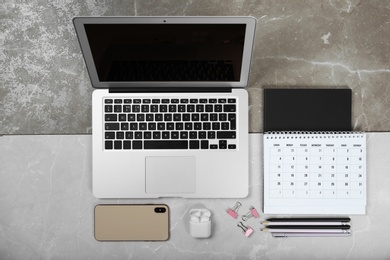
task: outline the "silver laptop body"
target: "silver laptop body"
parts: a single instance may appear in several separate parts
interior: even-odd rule
[[[92,100],[93,174],[93,194],[99,198],[147,198],[170,197],[199,198],[235,198],[246,197],[248,192],[248,96],[245,87],[247,86],[255,31],[255,18],[251,17],[77,17],[73,20],[91,81],[94,89]]]

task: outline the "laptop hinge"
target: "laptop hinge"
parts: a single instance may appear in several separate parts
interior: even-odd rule
[[[232,92],[232,88],[226,87],[220,87],[194,88],[190,87],[182,88],[166,87],[156,88],[138,87],[140,88],[135,87],[135,88],[131,87],[133,88],[109,88],[109,93],[163,93],[227,93]]]

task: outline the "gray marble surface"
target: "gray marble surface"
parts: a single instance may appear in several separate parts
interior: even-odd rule
[[[338,238],[273,238],[268,234],[259,231],[261,221],[268,217],[261,213],[260,219],[251,219],[246,222],[256,231],[247,239],[236,226],[236,221],[226,214],[225,210],[235,204],[236,199],[183,199],[177,198],[146,200],[100,200],[93,197],[91,187],[91,135],[16,136],[4,136],[0,138],[0,259],[390,259],[389,235],[390,231],[390,177],[388,173],[390,168],[390,149],[390,133],[372,133],[367,135],[367,168],[368,198],[367,215],[351,216],[353,236]],[[170,226],[170,239],[165,242],[98,242],[93,237],[93,210],[95,205],[100,203],[166,203],[171,209]],[[250,134],[250,192],[248,197],[240,200],[243,206],[239,213],[243,213],[251,204],[260,211],[262,194],[262,134]],[[210,239],[195,239],[189,235],[188,215],[189,209],[202,206],[207,207],[212,211],[213,233]]]
[[[253,61],[248,90],[250,94],[250,132],[262,132],[262,89],[266,87],[279,88],[285,87],[314,88],[351,88],[353,92],[353,116],[352,125],[355,130],[376,131],[390,131],[390,95],[388,91],[390,82],[390,6],[388,1],[330,0],[293,1],[220,0],[210,1],[206,0],[192,1],[169,0],[163,1],[141,1],[137,0],[121,1],[86,1],[4,0],[0,7],[0,134],[46,134],[91,133],[91,97],[92,89],[71,20],[75,16],[149,16],[250,15],[258,19],[257,31]]]

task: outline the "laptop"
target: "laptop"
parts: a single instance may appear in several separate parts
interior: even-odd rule
[[[149,198],[172,197],[195,198],[237,198],[246,197],[248,193],[248,100],[247,87],[254,40],[256,19],[252,17],[76,17],[73,21],[94,91],[92,97],[93,195],[98,198]]]

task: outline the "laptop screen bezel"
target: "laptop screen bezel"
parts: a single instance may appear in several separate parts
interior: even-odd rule
[[[229,87],[233,88],[246,87],[248,83],[250,70],[251,58],[253,50],[256,22],[256,18],[252,17],[75,17],[73,21],[84,58],[91,81],[94,88],[110,88],[153,87]],[[87,36],[84,24],[245,24],[246,26],[242,62],[240,81],[220,81],[216,82],[208,81],[199,81],[193,82],[183,81],[149,81],[145,82],[137,81],[115,82],[105,81],[100,81],[98,75]]]

